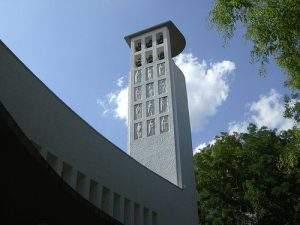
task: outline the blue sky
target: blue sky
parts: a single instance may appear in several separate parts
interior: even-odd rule
[[[184,34],[187,44],[183,54],[176,59],[176,63],[186,74],[192,126],[192,136],[194,149],[209,142],[222,131],[243,131],[248,122],[254,122],[259,126],[266,125],[272,128],[286,129],[291,126],[292,122],[280,117],[283,109],[282,96],[289,91],[282,85],[286,75],[272,62],[267,67],[268,76],[262,77],[257,74],[257,65],[250,64],[250,57],[251,43],[245,42],[242,37],[242,29],[238,28],[236,34],[227,47],[223,47],[224,41],[217,31],[211,28],[208,22],[208,14],[211,7],[212,1],[189,0],[185,1],[175,0],[163,1],[155,0],[151,1],[131,0],[67,0],[63,1],[53,0],[25,0],[0,0],[0,38],[49,88],[87,122],[102,134],[122,149],[126,150],[127,135],[126,116],[126,89],[129,67],[129,49],[123,38],[127,35],[134,32],[167,20],[172,20]],[[123,82],[117,82],[122,76]]]

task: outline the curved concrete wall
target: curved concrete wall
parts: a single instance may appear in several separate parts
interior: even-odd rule
[[[164,179],[140,164],[107,140],[84,121],[59,99],[1,42],[0,47],[0,100],[14,118],[26,135],[39,145],[50,163],[56,168],[58,173],[62,173],[65,164],[65,171],[63,175],[70,179],[70,184],[99,207],[107,207],[108,214],[115,215],[122,223],[133,224],[134,217],[139,218],[138,224],[181,225],[197,224],[195,204],[190,201],[190,194],[188,190],[182,189]],[[124,213],[127,209],[131,211],[131,218],[124,221]],[[105,201],[101,203],[101,196],[96,194],[94,184],[104,197]],[[68,166],[72,168],[71,172],[67,170]],[[140,212],[138,210],[134,205],[139,206]],[[142,220],[147,217],[148,222]],[[92,188],[90,187],[92,179]],[[94,196],[98,196],[96,200]]]

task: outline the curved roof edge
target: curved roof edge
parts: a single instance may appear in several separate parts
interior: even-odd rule
[[[183,35],[175,25],[172,21],[168,20],[170,21],[164,22],[159,24],[148,28],[129,35],[124,37],[124,38],[129,46],[130,48],[131,46],[130,45],[131,39],[135,37],[151,31],[157,29],[161,28],[166,26],[168,29],[170,34],[171,50],[172,57],[174,57],[181,53],[185,47],[186,43],[186,41]]]

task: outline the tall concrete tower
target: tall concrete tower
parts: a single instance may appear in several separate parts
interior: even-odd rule
[[[190,188],[191,193],[194,193],[194,179],[192,161],[192,150],[187,95],[184,76],[180,69],[176,66],[172,58],[179,54],[185,48],[185,39],[183,35],[171,21],[166,22],[124,37],[131,49],[131,67],[129,85],[129,124],[128,129],[129,139],[128,148],[132,157],[145,166],[169,181],[182,188]]]

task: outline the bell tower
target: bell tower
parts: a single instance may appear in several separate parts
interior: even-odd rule
[[[190,125],[186,89],[184,75],[175,64],[172,58],[179,54],[185,48],[185,38],[175,25],[170,21],[166,22],[124,37],[131,49],[131,65],[129,81],[129,99],[128,148],[131,156],[139,162],[151,170],[179,187],[191,186],[194,190],[194,181],[192,161],[192,151]]]

